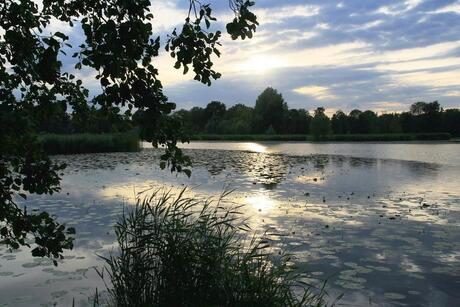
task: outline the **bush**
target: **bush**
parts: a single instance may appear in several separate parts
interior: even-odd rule
[[[108,288],[110,305],[117,306],[293,306],[326,306],[324,289],[316,289],[295,281],[296,274],[285,264],[289,258],[285,255],[276,258],[268,252],[269,246],[266,240],[247,240],[247,227],[238,215],[238,208],[224,209],[220,198],[215,204],[210,200],[196,200],[184,196],[185,189],[176,197],[169,192],[154,192],[152,196],[140,201],[130,213],[122,217],[115,229],[120,251],[105,258],[108,267],[98,273],[104,279],[104,272],[108,272],[110,280]]]
[[[138,136],[133,133],[114,133],[112,134],[48,134],[40,135],[38,139],[46,153],[51,154],[76,154],[102,152],[125,152],[140,151],[140,142]]]

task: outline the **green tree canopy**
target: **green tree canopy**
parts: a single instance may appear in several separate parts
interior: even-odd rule
[[[309,132],[309,128],[311,120],[311,117],[308,112],[304,109],[289,109],[285,117],[285,121],[284,128],[283,132],[293,134],[306,134]]]
[[[202,131],[204,128],[207,122],[206,113],[204,109],[200,107],[193,107],[190,111],[190,119],[192,123],[193,127],[195,131]]]
[[[376,133],[377,131],[377,117],[376,113],[370,110],[366,110],[359,115],[359,133]]]
[[[359,118],[362,113],[362,111],[357,109],[353,109],[349,114],[348,119],[348,125],[350,132],[356,134],[356,133],[360,133],[361,129],[360,122]]]
[[[280,93],[275,89],[268,87],[257,98],[254,110],[254,127],[257,132],[265,132],[271,125],[277,133],[282,132],[284,123],[284,119],[288,109],[287,103],[284,100],[281,93]]]
[[[417,103],[413,103],[410,108],[410,113],[414,115],[420,115],[424,113],[425,113],[425,111],[426,103],[424,102],[415,102]]]
[[[222,129],[224,133],[233,134],[244,134],[251,133],[252,129],[251,130],[251,125],[253,113],[253,108],[247,106],[243,104],[236,104],[228,109],[226,113],[225,118]]]
[[[325,109],[322,107],[318,107],[315,111],[315,113],[310,125],[310,131],[316,139],[320,139],[324,136],[330,133],[331,126],[329,117],[325,114]]]
[[[345,134],[348,130],[347,119],[347,115],[341,110],[339,110],[335,112],[336,113],[332,116],[331,123],[331,127],[334,133],[337,134]]]
[[[213,118],[222,118],[225,116],[226,110],[226,105],[221,102],[217,101],[212,101],[206,106],[205,111],[207,120],[209,120]]]
[[[248,122],[252,119],[251,118],[253,112],[253,108],[247,106],[243,104],[239,103],[229,108],[226,113],[226,118],[229,119],[239,119],[244,120]]]

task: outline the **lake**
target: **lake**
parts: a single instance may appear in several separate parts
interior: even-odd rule
[[[77,305],[87,305],[87,297],[105,288],[94,268],[104,266],[98,255],[107,255],[114,247],[113,226],[122,212],[132,205],[137,193],[150,188],[178,189],[188,185],[190,194],[201,198],[216,197],[225,189],[235,189],[226,201],[245,205],[243,211],[254,231],[260,234],[267,232],[274,250],[283,250],[292,254],[292,264],[302,273],[302,281],[319,285],[327,279],[327,288],[332,297],[344,293],[341,303],[356,306],[460,306],[460,143],[298,143],[194,142],[183,147],[195,163],[191,178],[158,169],[160,151],[146,147],[139,153],[118,153],[54,156],[53,160],[69,164],[63,176],[61,193],[50,196],[31,196],[25,203],[29,209],[38,207],[54,214],[62,221],[77,229],[75,246],[55,268],[48,259],[34,259],[27,248],[11,252],[0,246],[0,306],[70,306],[74,298]]]

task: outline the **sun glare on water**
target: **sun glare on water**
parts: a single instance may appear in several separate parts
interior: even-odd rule
[[[262,153],[266,153],[267,151],[267,147],[261,144],[256,143],[252,142],[247,142],[249,143],[245,143],[241,144],[241,146],[243,150],[247,150],[253,152]]]
[[[261,211],[266,212],[276,207],[277,203],[274,199],[272,199],[267,195],[263,194],[260,194],[247,198],[246,203],[258,211]]]

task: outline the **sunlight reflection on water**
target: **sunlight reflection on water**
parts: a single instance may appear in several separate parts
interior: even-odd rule
[[[248,204],[252,208],[258,211],[260,211],[266,213],[275,208],[277,204],[276,200],[272,199],[266,194],[262,192],[258,192],[255,196],[252,196],[246,199],[246,204]]]

